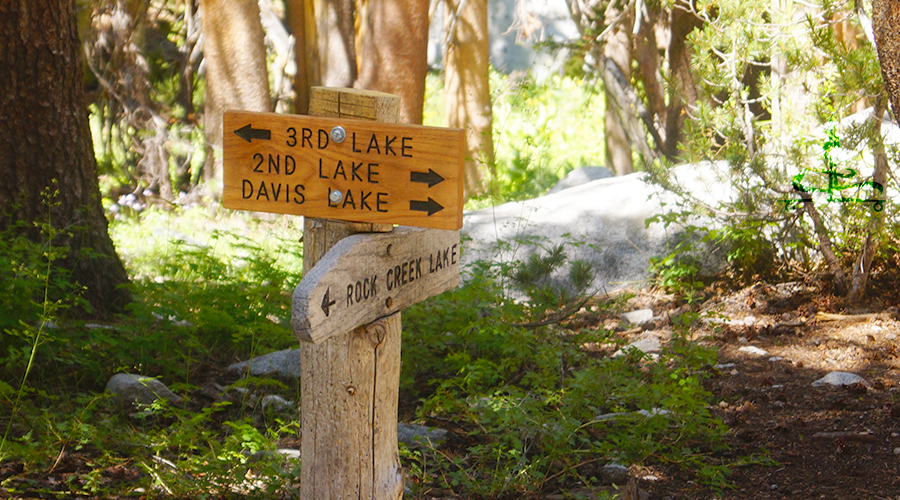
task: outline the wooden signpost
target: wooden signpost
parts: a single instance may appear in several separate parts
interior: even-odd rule
[[[304,277],[294,293],[292,323],[301,343],[301,499],[308,500],[350,499],[399,500],[404,492],[397,447],[397,413],[400,367],[400,309],[455,286],[459,279],[459,229],[462,223],[463,131],[394,124],[399,114],[399,97],[377,92],[316,87],[311,90],[310,117],[237,112],[225,112],[223,203],[227,208],[304,215]],[[393,228],[394,223],[431,229]]]

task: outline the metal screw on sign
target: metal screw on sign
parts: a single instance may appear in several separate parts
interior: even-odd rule
[[[343,195],[341,191],[337,190],[332,190],[329,195],[329,199],[331,203],[336,204],[342,201],[343,197]]]
[[[331,130],[330,135],[331,139],[336,143],[343,143],[347,136],[345,129],[341,126],[336,126]]]

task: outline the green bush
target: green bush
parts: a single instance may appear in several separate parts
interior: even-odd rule
[[[654,461],[677,463],[697,471],[707,484],[723,488],[728,470],[707,453],[720,446],[726,429],[708,410],[710,394],[701,386],[705,367],[715,362],[715,352],[690,342],[684,329],[655,360],[634,351],[613,358],[609,355],[621,346],[616,336],[600,328],[572,332],[556,325],[534,326],[528,323],[535,311],[561,308],[557,301],[524,303],[509,298],[500,282],[504,270],[498,266],[481,263],[463,287],[414,306],[404,313],[402,395],[419,400],[418,418],[439,423],[450,423],[459,436],[456,446],[404,453],[415,482],[423,488],[439,486],[467,498],[516,498],[552,488],[599,483],[599,468],[610,462],[630,464]],[[599,352],[586,349],[585,345],[602,346]]]

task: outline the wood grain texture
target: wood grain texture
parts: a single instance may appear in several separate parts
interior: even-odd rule
[[[369,499],[376,500],[398,500],[402,497],[403,483],[397,446],[397,409],[399,392],[401,321],[398,313],[343,335],[337,335],[318,344],[301,341],[301,408],[302,426],[301,449],[301,500]],[[304,222],[304,274],[310,271],[328,250],[344,237],[360,232],[389,232],[393,225],[363,224],[306,218]],[[327,110],[319,103],[332,93],[324,90],[313,90],[310,103],[311,115],[344,116]],[[382,104],[364,102],[353,108],[353,114],[363,107],[375,108],[374,118],[385,121],[393,114]],[[333,90],[343,96],[365,101],[365,91]],[[371,96],[370,101],[384,101],[380,96]],[[392,106],[399,107],[399,99]]]
[[[327,252],[311,271],[305,275],[294,293],[292,320],[295,334],[302,340],[317,343],[363,324],[394,313],[434,295],[453,288],[459,283],[459,233],[455,231],[401,227],[390,233],[353,235],[341,240]]]
[[[463,187],[462,183],[465,141],[462,130],[386,123],[347,117],[336,118],[230,111],[224,114],[224,177],[223,204],[226,208],[289,214],[358,222],[386,223],[457,230],[462,224]],[[317,111],[350,108],[353,113],[376,116],[383,97],[372,96],[373,103],[356,98],[332,102],[333,107],[323,107],[315,100]],[[337,142],[329,137],[335,127],[342,127],[346,135],[344,142]],[[340,192],[343,197],[330,201],[329,194]]]

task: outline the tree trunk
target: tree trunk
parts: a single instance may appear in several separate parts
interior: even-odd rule
[[[313,86],[319,85],[320,79],[314,62],[318,60],[318,53],[315,35],[314,12],[311,3],[304,0],[285,0],[286,15],[288,24],[295,41],[294,51],[296,66],[296,73],[294,79],[295,113],[305,115],[309,114],[310,91]]]
[[[895,122],[900,121],[900,3],[896,0],[873,0],[872,5],[873,12],[872,19],[872,25],[883,79],[890,101],[890,106]]]
[[[60,264],[71,270],[74,281],[85,287],[85,297],[98,314],[118,312],[130,301],[130,295],[118,286],[127,283],[127,275],[108,235],[107,222],[101,207],[97,174],[86,110],[74,0],[5,0],[0,3],[0,97],[0,203],[0,230],[14,229],[22,232],[35,241],[41,241],[42,235],[31,222],[50,221],[53,227],[65,231],[51,244],[69,247],[70,253]],[[59,191],[51,205],[45,202],[41,193],[48,189]]]
[[[484,168],[493,169],[494,157],[492,134],[492,115],[489,80],[489,50],[487,10],[487,0],[446,0],[447,9],[446,26],[447,40],[444,57],[445,73],[445,107],[449,127],[465,128],[467,143],[465,189],[467,197],[484,192],[483,174]]]
[[[687,45],[687,37],[695,29],[702,25],[701,20],[693,13],[693,9],[687,4],[693,0],[677,0],[672,8],[669,23],[670,34],[666,57],[670,69],[669,104],[665,125],[665,144],[662,145],[664,154],[670,157],[676,157],[686,116],[682,110],[695,104],[698,98],[696,87],[691,70],[690,51]]]
[[[385,92],[401,97],[400,123],[422,124],[425,89],[425,79],[427,72],[427,48],[429,20],[428,16],[429,2],[425,0],[363,0],[360,12],[360,31],[358,35],[358,80],[354,83],[355,88]]]
[[[261,25],[259,8],[256,0],[201,0],[202,27],[204,39],[204,55],[206,63],[206,96],[204,121],[207,137],[207,157],[204,169],[204,178],[208,181],[218,178],[221,172],[222,125],[222,112],[227,109],[254,111],[270,111],[272,106],[269,89],[263,29]]]
[[[357,61],[355,45],[355,23],[356,17],[354,0],[314,0],[316,36],[319,57],[318,62],[319,82],[315,84],[329,87],[352,87],[357,77]]]
[[[631,145],[628,140],[627,129],[632,125],[626,122],[632,118],[627,109],[620,109],[620,105],[613,94],[607,88],[606,96],[605,132],[606,148],[606,167],[613,171],[619,176],[632,173],[634,169]],[[629,13],[610,7],[607,11],[607,23],[615,26],[603,47],[603,56],[616,64],[628,83],[631,78],[631,64],[632,46],[631,33],[633,25],[633,16]],[[611,86],[612,82],[605,82],[605,86]]]

